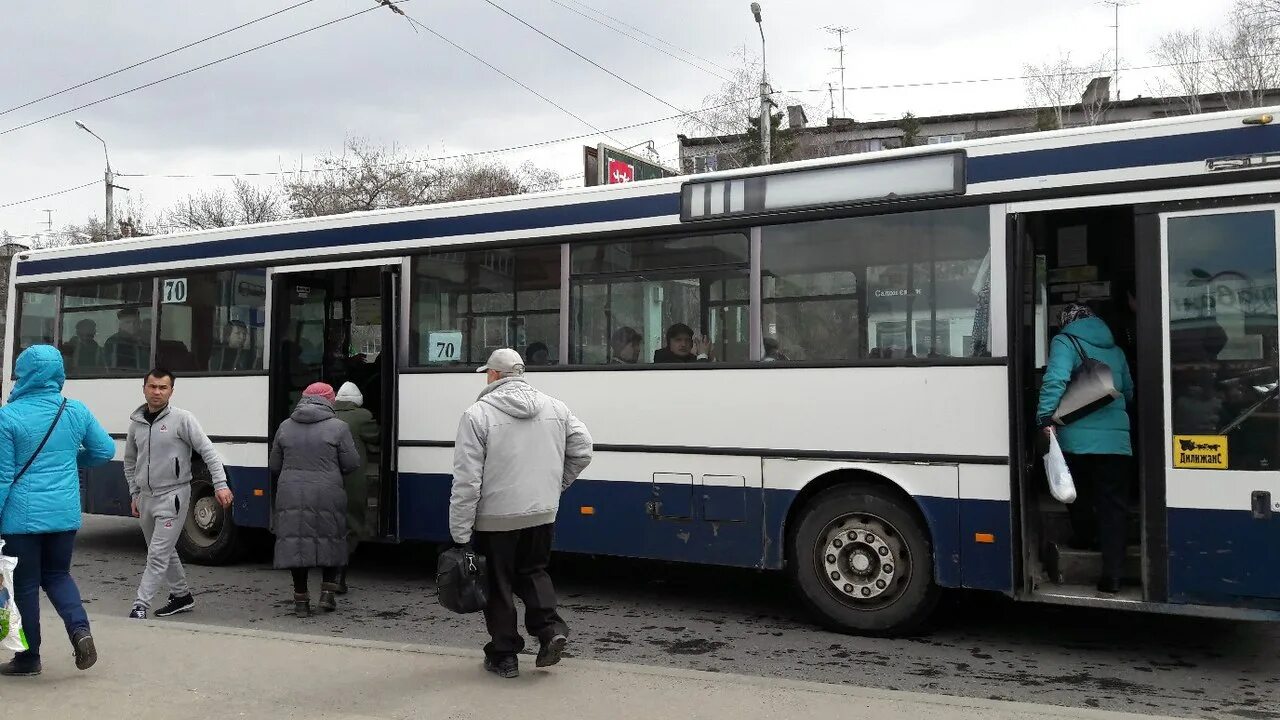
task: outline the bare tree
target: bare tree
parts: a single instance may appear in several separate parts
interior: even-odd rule
[[[704,97],[702,105],[705,109],[682,118],[679,122],[680,129],[690,135],[705,136],[709,134],[732,135],[747,132],[747,118],[759,115],[759,85],[761,77],[760,57],[743,45],[733,51],[732,71],[716,89]]]
[[[1059,50],[1058,57],[1039,64],[1028,63],[1023,66],[1026,95],[1032,106],[1046,110],[1054,128],[1064,127],[1072,122],[1071,113],[1073,109],[1080,109],[1082,116],[1081,121],[1085,124],[1094,125],[1101,120],[1109,104],[1109,95],[1104,92],[1091,92],[1088,98],[1084,96],[1093,79],[1109,75],[1106,69],[1109,59],[1106,55],[1091,63],[1078,63],[1073,60],[1069,51]]]
[[[397,146],[377,146],[362,138],[348,139],[342,154],[324,156],[317,161],[314,171],[298,173],[285,181],[283,192],[290,210],[297,216],[310,217],[415,205],[429,203],[440,179],[440,171],[429,166],[425,158],[409,156]]]
[[[434,202],[446,202],[513,195],[552,189],[559,187],[561,180],[559,174],[554,171],[540,168],[527,161],[515,170],[499,162],[483,162],[467,159],[444,170]]]
[[[1169,99],[1187,114],[1197,114],[1202,111],[1201,96],[1211,91],[1212,81],[1210,62],[1212,56],[1209,36],[1198,29],[1173,31],[1160,36],[1152,49],[1152,54],[1159,64],[1170,66],[1155,82],[1158,94]]]
[[[236,177],[229,192],[224,188],[189,195],[170,209],[166,216],[170,228],[197,230],[273,221],[286,217],[279,190],[272,188],[261,188]]]
[[[1243,0],[1237,4],[1237,8],[1252,22],[1267,30],[1275,30],[1280,29],[1280,0]]]
[[[1264,104],[1266,91],[1280,86],[1280,25],[1273,24],[1280,16],[1259,14],[1279,3],[1256,0],[1237,0],[1231,12],[1226,26],[1210,36],[1208,43],[1213,60],[1209,67],[1209,73],[1216,88],[1229,108],[1255,107]]]

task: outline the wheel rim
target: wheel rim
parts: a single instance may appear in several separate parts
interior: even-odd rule
[[[212,495],[204,495],[195,500],[192,506],[192,510],[185,523],[186,534],[191,541],[198,546],[206,548],[214,544],[221,532],[224,521],[224,511]]]
[[[815,571],[825,579],[824,587],[834,599],[857,610],[874,610],[886,607],[899,599],[908,587],[912,571],[910,552],[901,534],[893,524],[876,515],[865,513],[847,513],[829,522],[819,534],[814,549]]]

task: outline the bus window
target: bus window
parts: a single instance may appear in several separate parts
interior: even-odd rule
[[[981,356],[988,353],[990,311],[989,218],[987,207],[977,207],[766,226],[762,236],[762,325],[768,361],[770,346],[789,360],[843,360]]]
[[[263,270],[230,270],[221,272],[162,277],[157,364],[170,370],[184,373],[253,371],[262,369],[265,274]]]
[[[493,350],[504,347],[519,350],[529,366],[559,363],[561,250],[559,245],[535,248],[431,253],[414,259],[411,349],[411,363],[421,366],[473,365],[484,361]]]
[[[34,287],[21,289],[17,304],[18,316],[15,349],[15,353],[19,354],[28,347],[35,344],[56,344],[55,326],[57,307],[56,287]]]
[[[748,242],[745,234],[729,234],[611,242],[577,245],[571,251],[571,362],[588,365],[695,362],[701,354],[706,359],[742,362],[748,358]]]
[[[152,279],[132,279],[72,285],[63,287],[62,300],[60,346],[68,363],[67,377],[84,377],[96,375],[142,375],[151,366]]]

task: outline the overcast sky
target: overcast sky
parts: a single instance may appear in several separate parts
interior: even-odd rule
[[[11,132],[4,131],[364,9],[374,0],[312,0],[302,6],[226,36],[0,117],[0,206],[102,178],[102,145],[73,125],[79,119],[107,141],[116,172],[158,175],[269,171],[303,166],[355,135],[437,156],[500,148],[588,133],[593,130],[384,8],[125,96]],[[1113,10],[1092,0],[921,0],[892,4],[833,0],[762,0],[773,87],[794,92],[827,113],[827,83],[839,81],[833,37],[819,29],[826,24],[856,28],[846,36],[845,87],[1017,76],[1024,63],[1046,61],[1061,48],[1084,60],[1111,50]],[[56,2],[6,2],[0,26],[0,111],[295,4],[301,0],[231,0],[158,3],[153,0],[63,0]],[[598,10],[693,54],[730,66],[735,47],[759,48],[759,37],[746,0],[495,0],[498,4],[673,106],[695,110],[721,80],[571,12]],[[603,130],[671,116],[675,111],[574,56],[481,0],[409,0],[402,8],[419,20]],[[1024,84],[1008,81],[941,87],[847,92],[848,115],[864,120],[1024,106]],[[1121,65],[1145,66],[1154,38],[1173,29],[1219,25],[1231,0],[1143,0],[1121,11]],[[56,228],[103,211],[101,183],[90,188],[0,209],[0,229],[19,236],[43,231],[47,208]],[[157,215],[179,198],[227,180],[121,177],[127,195]],[[598,136],[500,156],[514,165],[528,159],[572,177],[582,172],[582,146],[606,140]],[[675,158],[675,122],[663,122],[611,134],[628,145],[653,140],[667,160]],[[1121,95],[1154,94],[1151,72],[1121,73]]]

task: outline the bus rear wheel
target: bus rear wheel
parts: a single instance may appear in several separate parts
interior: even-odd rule
[[[868,635],[903,635],[919,630],[931,616],[938,603],[940,591],[933,578],[931,545],[924,524],[916,512],[888,493],[873,486],[850,484],[829,489],[816,496],[802,510],[789,552],[788,564],[794,581],[807,607],[828,627],[843,632]]]
[[[236,526],[230,513],[217,502],[212,484],[197,482],[192,485],[190,505],[177,546],[180,558],[185,562],[201,565],[223,565],[232,563],[240,558],[242,546],[240,529]]]

